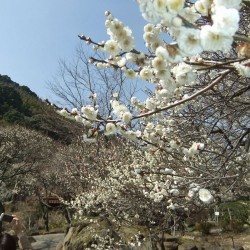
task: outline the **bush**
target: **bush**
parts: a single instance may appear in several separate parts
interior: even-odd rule
[[[206,235],[209,234],[211,229],[214,225],[212,223],[208,222],[203,222],[200,224],[201,230],[201,232]]]
[[[10,110],[3,115],[3,119],[9,123],[17,124],[22,125],[24,125],[24,118],[23,114],[15,110],[12,109]]]
[[[248,220],[250,216],[250,202],[242,201],[234,201],[232,202],[227,202],[220,204],[219,208],[221,212],[222,228],[225,230],[239,232],[244,230],[244,224],[249,224]]]

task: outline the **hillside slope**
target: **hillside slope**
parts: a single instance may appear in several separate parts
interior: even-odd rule
[[[46,102],[41,100],[39,97],[26,86],[21,86],[17,83],[12,81],[10,77],[6,75],[0,75],[0,123],[9,125],[16,124],[40,131],[52,138],[56,140],[60,140],[64,143],[69,144],[75,136],[80,134],[84,130],[83,126],[67,119],[59,115],[55,111],[55,109]]]

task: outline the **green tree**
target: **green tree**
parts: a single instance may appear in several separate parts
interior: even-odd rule
[[[22,103],[23,105],[22,99],[19,93],[13,87],[4,85],[0,85],[0,115],[2,115],[6,113],[11,109],[14,109],[20,112],[22,111]]]

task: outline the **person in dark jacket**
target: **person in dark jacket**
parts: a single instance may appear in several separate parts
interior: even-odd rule
[[[10,222],[10,226],[13,231],[14,231],[16,236],[17,236],[19,248],[23,250],[31,250],[33,249],[30,242],[29,242],[28,238],[24,232],[22,230],[23,226],[20,221],[18,217],[16,215],[12,215],[13,217],[12,221]],[[17,248],[17,241],[14,236],[11,235],[7,233],[2,233],[4,234],[0,234],[0,250],[16,250]]]
[[[17,249],[16,245],[16,241],[14,237],[11,235],[7,233],[2,233],[4,234],[0,234],[0,250],[15,250]]]

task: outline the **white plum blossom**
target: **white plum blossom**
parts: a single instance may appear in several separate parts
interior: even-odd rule
[[[108,66],[104,63],[102,63],[98,62],[97,64],[96,62],[96,67],[100,69],[104,69]]]
[[[170,191],[168,192],[174,196],[178,196],[180,193],[178,189],[173,189],[169,190]]]
[[[114,123],[107,123],[105,129],[105,135],[111,135],[116,133],[117,129]]]
[[[138,4],[139,2],[140,10],[144,19],[150,22],[154,23],[161,19],[158,13],[154,11],[154,5],[152,1],[144,0],[137,0]]]
[[[174,149],[178,147],[177,142],[175,140],[171,140],[169,143],[170,147]]]
[[[159,47],[158,47],[155,53],[157,57],[159,57],[163,59],[167,59],[166,60],[169,58],[169,54],[167,50],[165,50],[167,49],[161,46]]]
[[[130,98],[132,99],[130,100],[133,105],[137,105],[139,103],[139,99],[138,101],[137,97],[134,96]]]
[[[118,54],[121,48],[124,51],[128,52],[132,50],[135,46],[134,38],[133,38],[131,29],[127,27],[124,27],[123,23],[117,19],[112,19],[114,20],[109,20],[107,33],[110,35],[111,40],[107,41],[104,45],[104,51],[114,56]]]
[[[129,130],[130,131],[126,131],[123,135],[127,138],[131,140],[132,140],[136,141],[137,137],[137,136],[136,132]]]
[[[164,43],[161,39],[157,38],[159,39],[156,39],[150,43],[147,47],[153,52],[157,51],[156,50],[159,46],[163,46],[164,44]]]
[[[194,4],[196,10],[203,16],[208,16],[209,8],[210,10],[211,5],[209,0],[199,0],[195,2],[195,6]]]
[[[85,119],[82,119],[82,121],[83,125],[90,128],[91,126],[92,128],[92,123],[89,121]]]
[[[233,64],[237,71],[238,71],[239,75],[246,77],[250,77],[250,66],[246,65],[245,65],[242,63],[237,62]],[[248,61],[250,61],[249,59]],[[245,64],[247,64],[246,62]]]
[[[122,121],[127,124],[131,121],[132,118],[132,114],[129,112],[125,112],[122,117]]]
[[[126,113],[128,109],[127,108],[125,105],[121,104],[120,105],[115,107],[113,111],[118,117],[122,117],[124,113]]]
[[[117,65],[122,68],[122,67],[126,65],[126,58],[125,57],[121,57],[117,62]]]
[[[132,69],[129,69],[125,70],[125,73],[126,77],[131,78],[131,79],[135,77],[136,74],[134,70]]]
[[[97,141],[95,137],[88,137],[85,133],[83,136],[83,142],[86,143],[95,143]]]
[[[166,63],[164,59],[160,57],[155,57],[152,61],[152,65],[154,68],[158,70],[162,70],[166,68]]]
[[[213,1],[216,7],[221,6],[223,6],[227,8],[234,8],[238,10],[240,7],[240,3],[241,5],[242,0],[215,0]]]
[[[183,59],[178,50],[177,46],[173,45],[169,44],[171,45],[166,46],[166,48],[165,48],[162,46],[160,46],[156,49],[155,54],[155,55],[164,59],[168,62],[173,63],[177,63],[183,61]]]
[[[79,114],[79,112],[77,108],[73,108],[71,111],[71,114],[76,115],[74,114]]]
[[[81,115],[77,115],[76,114],[75,119],[77,122],[82,122],[83,121],[83,117],[82,119]]]
[[[178,84],[178,86],[185,85],[192,85],[196,78],[196,75],[194,74],[192,66],[189,65],[185,63],[181,63],[177,65],[171,70],[175,77]]]
[[[137,58],[138,58],[137,54],[133,53],[126,53],[126,55],[125,56],[127,61],[136,62]]]
[[[117,38],[117,36],[123,32],[124,28],[123,24],[120,20],[116,19],[112,19],[114,20],[110,21],[109,27],[107,31],[108,34],[115,39]]]
[[[59,114],[61,114],[63,116],[68,116],[69,114],[69,112],[64,108],[63,110],[62,108],[59,112]]]
[[[140,74],[139,74],[142,79],[145,80],[149,80],[153,77],[152,70],[150,68],[146,67],[144,67],[140,72]]]
[[[150,23],[148,23],[148,24],[144,26],[144,32],[152,32],[154,28],[154,25]]]
[[[195,183],[191,183],[189,186],[190,190],[193,190],[194,192],[198,192],[200,189],[201,188],[199,184]]]
[[[191,23],[194,23],[202,16],[194,10],[196,9],[194,8],[187,7],[185,8],[180,12],[180,16],[181,16],[186,20]]]
[[[196,194],[194,190],[189,190],[188,195],[189,198],[194,198],[195,194]]]
[[[156,97],[157,95],[158,99],[160,98],[164,98],[172,96],[171,95],[171,93],[166,89],[162,89],[156,92]]]
[[[157,34],[152,31],[150,32],[145,32],[143,36],[143,38],[145,41],[145,42],[149,43],[153,43],[154,41],[158,39],[158,34]]]
[[[194,171],[189,168],[185,168],[185,171],[189,173],[187,174],[193,175],[194,173]]]
[[[214,15],[212,15],[213,25],[214,29],[216,29],[226,36],[233,36],[238,29],[239,27],[239,22],[240,16],[239,18],[239,13],[236,9],[230,8],[232,9],[228,9],[222,6],[217,8]]]
[[[118,44],[121,49],[126,52],[128,52],[132,50],[133,48],[134,50],[135,44],[133,37],[129,36],[125,36],[124,38],[120,40]]]
[[[153,3],[155,5],[153,5],[155,9],[157,12],[161,12],[163,13],[167,11],[167,0],[154,0]]]
[[[150,98],[149,97],[146,101],[146,108],[150,110],[154,110],[156,108],[156,104],[154,99]]]
[[[139,130],[135,131],[136,138],[137,136],[138,138],[141,137],[142,133],[140,130]]]
[[[120,105],[120,103],[116,100],[111,100],[110,102],[113,109],[114,109]]]
[[[168,174],[172,175],[174,172],[174,170],[173,169],[165,168],[164,170],[166,174]]]
[[[98,110],[95,110],[94,107],[90,106],[83,106],[81,110],[84,116],[85,117],[90,120],[96,120],[98,112]]]
[[[157,78],[161,80],[163,80],[167,81],[171,79],[171,76],[169,70],[165,69],[160,69],[162,70],[154,70],[155,76]]]
[[[120,50],[116,41],[114,40],[109,40],[105,42],[104,47],[104,51],[109,54],[113,56],[116,56],[120,51]]]
[[[183,24],[183,22],[181,18],[179,17],[175,17],[174,19],[173,17],[172,23],[173,27],[178,28],[180,28]],[[177,29],[176,30],[177,32]],[[178,32],[179,34],[179,31]]]
[[[122,118],[123,114],[126,112],[128,112],[128,108],[124,105],[120,103],[116,100],[111,100],[110,102],[113,109],[113,113],[119,117]]]
[[[174,204],[172,203],[171,202],[169,206],[166,207],[171,210],[175,210],[176,208]]]
[[[197,143],[197,149],[200,150],[204,150],[205,146],[205,144],[203,143]]]
[[[167,0],[167,7],[169,11],[175,13],[180,12],[183,8],[184,6],[185,0]]]
[[[213,202],[214,198],[211,194],[209,190],[202,188],[204,189],[200,189],[198,193],[199,194],[199,198],[202,202],[206,204],[211,204],[209,203]]]
[[[202,49],[200,39],[200,31],[199,29],[185,28],[184,27],[180,29],[180,32],[177,38],[178,45],[181,51],[186,55],[190,56],[198,54],[202,52]]]
[[[202,46],[205,51],[219,51],[228,52],[230,49],[233,42],[233,37],[228,35],[229,36],[224,35],[222,31],[217,29],[216,27],[208,25],[206,25],[202,27],[201,32],[201,44]]]
[[[154,128],[154,124],[152,122],[148,122],[147,127],[146,125],[146,129],[152,130]]]
[[[194,142],[191,147],[190,147],[188,151],[188,155],[191,157],[198,153],[198,149],[197,144],[198,143]]]
[[[198,150],[202,150],[204,149],[204,145],[203,143],[199,143],[193,142],[192,146],[188,149],[187,148],[183,148],[183,154],[184,152],[185,156],[190,157],[192,157],[200,151]]]

